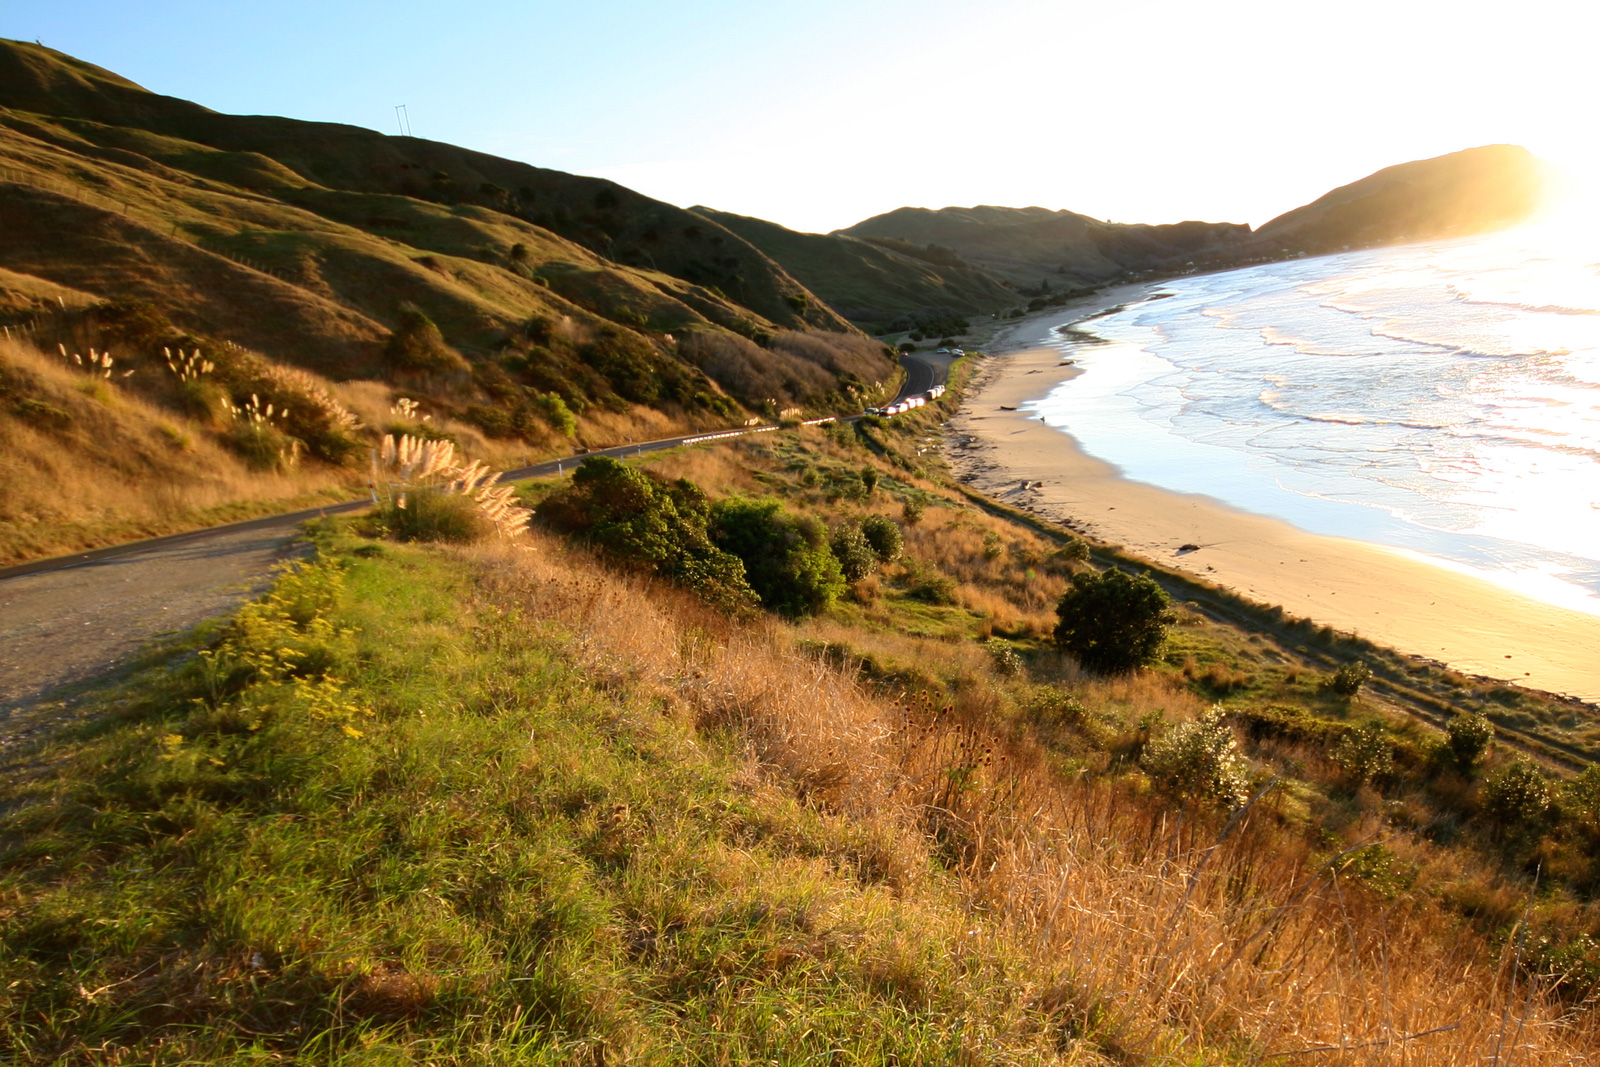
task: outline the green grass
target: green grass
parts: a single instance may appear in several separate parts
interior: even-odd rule
[[[751,783],[737,739],[703,734],[665,707],[586,678],[570,651],[577,637],[476,596],[469,564],[427,549],[325,540],[321,559],[285,574],[268,598],[173,645],[166,660],[96,701],[92,723],[49,753],[54,771],[19,788],[0,829],[0,1046],[9,1062],[480,1062],[667,1062],[953,1062],[965,1047],[997,1042],[1022,1060],[1051,1054],[1011,973],[1017,963],[969,936],[973,922],[937,885],[915,891],[885,875],[871,828],[804,806],[783,791]]]

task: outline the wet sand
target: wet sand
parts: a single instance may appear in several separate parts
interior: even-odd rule
[[[1287,523],[1239,511],[1204,495],[1175,493],[1124,478],[1116,467],[1084,454],[1069,433],[1050,428],[1023,407],[1077,374],[1057,349],[1040,347],[1056,326],[1140,297],[1146,286],[1110,290],[1080,305],[1026,318],[1000,331],[985,350],[991,353],[950,428],[951,467],[966,482],[996,498],[1061,523],[1168,568],[1196,575],[1287,611],[1405,652],[1444,662],[1453,668],[1600,703],[1600,617],[1551,605],[1400,551],[1360,541],[1307,533]]]

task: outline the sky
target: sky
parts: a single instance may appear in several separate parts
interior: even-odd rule
[[[608,178],[680,207],[701,204],[823,233],[902,206],[1001,205],[1064,208],[1121,222],[1226,221],[1257,224],[1384,166],[1488,143],[1518,143],[1585,176],[1600,172],[1591,53],[1600,16],[1575,3],[1292,2],[1042,2],[1038,0],[811,0],[807,3],[490,0],[456,3],[277,0],[272,5],[162,0],[0,0],[0,37],[39,41],[151,88],[225,112],[283,115],[397,132],[395,105],[404,104],[414,134],[553,168]]]

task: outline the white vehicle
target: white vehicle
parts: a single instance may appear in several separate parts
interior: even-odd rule
[[[950,349],[942,347],[938,349],[936,354],[946,355],[950,354]]]

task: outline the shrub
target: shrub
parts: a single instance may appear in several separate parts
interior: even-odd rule
[[[692,483],[683,479],[671,484],[610,457],[594,456],[584,459],[567,489],[540,502],[535,513],[551,527],[585,540],[612,563],[674,580],[725,611],[753,608],[756,599],[740,560],[712,543],[707,528],[710,507],[703,493]]]
[[[885,515],[869,515],[861,521],[861,531],[879,561],[885,563],[892,562],[899,558],[903,550],[903,535],[899,525]]]
[[[405,494],[400,494],[378,508],[377,518],[389,535],[401,541],[469,543],[488,537],[492,528],[470,497],[434,489],[424,489]]]
[[[1553,796],[1549,781],[1532,763],[1524,759],[1519,759],[1484,780],[1481,802],[1484,813],[1502,828],[1515,830],[1531,826],[1543,821],[1550,808]]]
[[[1145,575],[1134,576],[1117,568],[1098,573],[1088,572],[1072,575],[1071,586],[1057,604],[1058,623],[1054,634],[1057,645],[1074,656],[1085,669],[1105,674],[1127,673],[1155,660],[1172,617],[1167,596],[1153,579]]]
[[[1478,714],[1464,713],[1457,715],[1448,723],[1446,745],[1458,766],[1464,771],[1469,771],[1483,756],[1493,739],[1494,728],[1487,718]]]
[[[1052,553],[1052,560],[1060,561],[1068,563],[1087,563],[1090,558],[1090,550],[1086,541],[1076,536],[1069,536],[1065,542]]]
[[[1013,646],[1006,642],[997,638],[990,638],[985,644],[985,649],[989,654],[996,673],[1005,677],[1016,677],[1023,673],[1025,666],[1022,659]]]
[[[711,510],[708,531],[714,544],[743,561],[747,581],[766,608],[791,617],[825,611],[847,587],[840,565],[828,546],[826,529],[815,518],[790,516],[776,500],[752,500],[734,497],[719,501]]]
[[[394,367],[403,371],[430,374],[445,374],[464,371],[468,368],[465,360],[446,344],[436,324],[417,306],[408,302],[402,304],[396,314],[396,325],[385,347],[385,355]]]
[[[1393,768],[1393,753],[1385,731],[1379,723],[1368,723],[1345,733],[1334,746],[1331,755],[1333,761],[1345,775],[1358,782],[1368,782],[1388,774]]]
[[[957,584],[953,579],[931,567],[913,566],[910,571],[907,592],[910,597],[935,605],[949,606],[957,603]]]
[[[1600,765],[1590,765],[1581,773],[1566,783],[1562,790],[1560,800],[1563,809],[1577,822],[1592,830],[1600,827]]]
[[[1349,697],[1356,695],[1371,675],[1371,669],[1362,661],[1355,661],[1340,666],[1326,684],[1331,691],[1342,696]]]
[[[874,492],[878,484],[879,476],[877,470],[871,467],[863,467],[860,473],[860,480],[865,493],[869,495]]]
[[[299,443],[285,434],[270,422],[238,417],[229,427],[225,436],[227,443],[245,462],[251,469],[261,471],[278,471],[291,469],[298,464]]]
[[[921,501],[915,498],[907,498],[904,502],[902,508],[902,515],[907,525],[916,525],[924,515],[925,507]]]
[[[830,546],[846,580],[852,583],[864,579],[879,566],[879,558],[865,536],[861,527],[853,523],[845,523],[835,528],[831,537]]]
[[[536,396],[535,403],[542,417],[551,428],[568,437],[575,436],[577,429],[576,418],[560,395],[553,393],[544,393]]]
[[[1140,762],[1158,790],[1170,796],[1238,807],[1248,798],[1247,768],[1237,751],[1237,742],[1220,708],[1213,708],[1198,720],[1176,724],[1146,746]]]

